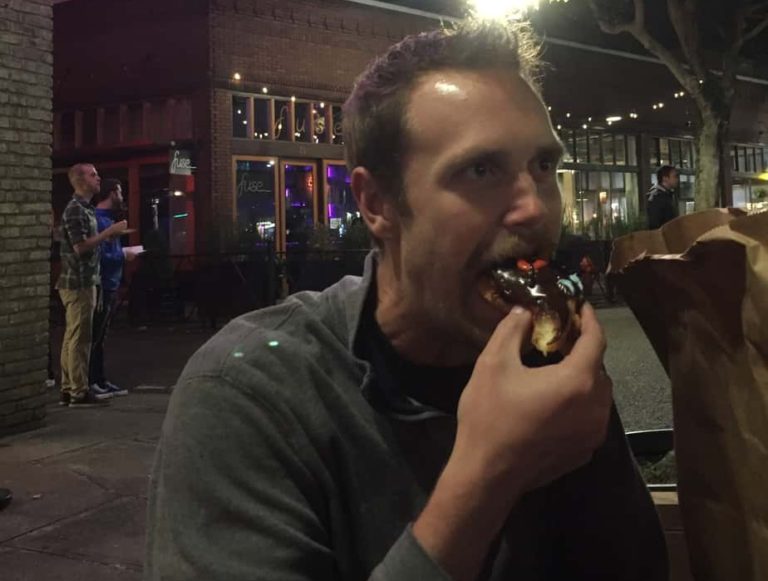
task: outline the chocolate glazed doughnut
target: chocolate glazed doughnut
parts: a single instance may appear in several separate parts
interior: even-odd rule
[[[569,352],[580,331],[580,311],[584,301],[582,281],[575,274],[565,277],[559,276],[546,260],[540,259],[529,261],[520,259],[513,268],[496,268],[491,273],[493,285],[490,295],[485,298],[495,304],[500,300],[509,307],[518,305],[532,312],[534,325],[532,339],[533,346],[545,355],[559,351],[564,354]]]

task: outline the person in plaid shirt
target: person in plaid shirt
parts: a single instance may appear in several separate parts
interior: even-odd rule
[[[61,404],[73,407],[91,407],[104,404],[109,394],[89,388],[89,362],[94,312],[97,306],[98,287],[100,280],[99,245],[104,241],[120,234],[128,227],[126,221],[117,222],[102,232],[98,232],[96,217],[90,201],[95,194],[99,192],[101,180],[93,164],[82,163],[72,166],[67,174],[74,191],[73,197],[62,214],[61,273],[56,286],[65,309],[66,326],[61,353]]]

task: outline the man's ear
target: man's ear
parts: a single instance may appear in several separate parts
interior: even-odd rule
[[[362,167],[358,167],[353,170],[351,177],[351,188],[362,217],[374,238],[384,241],[390,239],[399,232],[399,215],[393,199],[382,191],[377,181],[367,169]]]

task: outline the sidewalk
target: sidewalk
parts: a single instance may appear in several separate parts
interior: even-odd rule
[[[146,391],[134,391],[130,396],[113,399],[109,408],[76,410],[57,406],[58,393],[52,390],[46,428],[0,440],[0,487],[12,488],[15,500],[0,515],[0,577],[5,581],[61,580],[138,581],[141,577],[145,524],[147,482],[169,395],[169,390],[189,356],[211,333],[181,328],[138,330],[124,328],[115,330],[109,338],[108,365],[112,380],[131,389],[151,387]],[[52,344],[60,345],[59,328]]]
[[[113,399],[109,408],[77,410],[57,406],[58,393],[52,392],[47,426],[37,431],[0,439],[0,487],[12,488],[15,498],[9,507],[0,512],[0,580],[5,581],[79,581],[92,579],[100,581],[140,581],[143,556],[147,482],[171,387],[187,359],[212,333],[187,327],[138,329],[118,326],[109,337],[108,370],[113,381],[135,391],[130,396]],[[627,430],[671,426],[671,407],[668,381],[644,335],[628,309],[622,307],[598,311],[610,342],[605,362],[615,382],[615,396]],[[53,342],[60,345],[60,328]]]

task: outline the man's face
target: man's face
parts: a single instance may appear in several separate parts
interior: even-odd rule
[[[562,155],[562,147],[551,126],[544,104],[523,79],[509,73],[449,71],[426,74],[414,88],[407,111],[408,152],[403,165],[406,200],[410,213],[400,218],[399,243],[400,262],[399,293],[418,322],[477,352],[482,348],[504,315],[480,296],[491,267],[503,261],[518,257],[551,256],[560,234],[562,204],[555,171]]]
[[[677,171],[673,170],[669,174],[666,179],[666,184],[662,184],[668,189],[677,190],[679,183],[679,175]]]
[[[100,191],[101,178],[93,165],[88,165],[83,167],[83,172],[81,176],[81,182],[83,191],[93,196]]]
[[[123,204],[122,188],[119,183],[111,193],[112,203],[112,207],[118,208]]]

